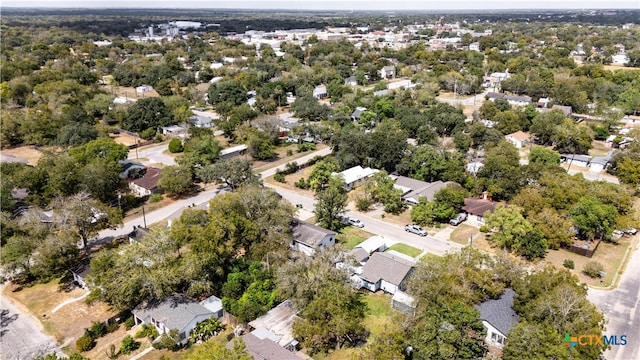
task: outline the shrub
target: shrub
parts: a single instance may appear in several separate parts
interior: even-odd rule
[[[150,140],[155,136],[156,132],[156,130],[152,128],[149,128],[143,131],[139,134],[142,139],[146,140]]]
[[[124,325],[126,330],[130,330],[135,324],[135,321],[133,315],[125,320]]]
[[[304,177],[303,177],[298,180],[298,181],[294,183],[294,186],[303,189],[308,189],[310,185],[305,181]]]
[[[286,182],[284,174],[280,172],[276,172],[274,175],[274,180],[281,183],[285,183]]]
[[[575,267],[574,261],[569,259],[565,259],[563,262],[563,266],[568,269],[574,269]]]
[[[591,262],[586,263],[584,267],[582,272],[586,275],[592,278],[600,277],[600,273],[605,270],[604,269],[603,265],[598,262],[594,261],[589,261]]]
[[[169,142],[168,149],[171,153],[179,153],[183,151],[183,147],[182,142],[179,138],[174,138]]]
[[[298,145],[298,147],[297,151],[300,153],[308,151],[316,150],[316,144],[314,143],[307,143],[309,142]]]
[[[120,325],[116,322],[110,324],[106,326],[107,333],[111,333],[117,331]]]
[[[107,334],[107,327],[102,322],[96,321],[97,322],[93,322],[91,327],[89,331],[91,335],[94,339],[101,337]]]
[[[291,149],[287,149],[286,155],[288,156],[292,156],[293,155],[293,151]]]
[[[139,338],[150,337],[154,339],[159,336],[157,329],[152,325],[146,324],[143,324],[140,330],[135,334],[135,338]]]
[[[163,196],[160,194],[152,194],[149,198],[149,202],[151,203],[155,203],[159,202],[163,200]]]
[[[174,329],[170,331],[169,335],[163,334],[157,341],[152,344],[155,349],[167,349],[171,351],[176,351],[180,349],[180,345],[179,345],[177,340],[178,336],[177,330]]]
[[[95,347],[96,343],[94,339],[90,336],[86,336],[88,335],[86,334],[82,336],[76,341],[76,348],[81,352],[85,352],[90,350]]]
[[[129,354],[134,351],[138,349],[140,347],[140,343],[136,341],[130,336],[128,335],[122,340],[122,344],[120,350],[121,354]]]
[[[162,143],[160,142],[164,141],[164,136],[162,134],[158,133],[158,135],[157,133],[153,139],[153,142],[156,143]]]
[[[368,211],[369,207],[373,204],[372,200],[366,197],[356,197],[355,202],[356,208],[360,211]]]
[[[116,348],[114,344],[110,344],[109,348],[106,351],[105,349],[105,353],[110,360],[113,360],[117,358],[119,354],[116,350]]]
[[[292,174],[298,171],[299,169],[297,162],[293,161],[294,162],[287,163],[285,166],[285,174]]]

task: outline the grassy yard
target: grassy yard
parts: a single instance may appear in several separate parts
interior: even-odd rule
[[[386,251],[394,250],[398,252],[409,256],[414,258],[418,256],[422,252],[421,250],[403,243],[396,243],[387,249]]]
[[[373,235],[373,234],[360,229],[354,227],[348,226],[343,228],[342,228],[336,236],[338,242],[344,245],[344,247],[350,250],[354,248],[359,244]]]
[[[431,260],[441,259],[441,257],[437,255],[430,253],[426,253],[426,254],[421,257],[420,257],[419,261],[424,262],[428,262]]]
[[[480,232],[477,228],[463,223],[461,224],[451,233],[450,238],[451,241],[464,245],[468,245],[470,236],[472,238],[472,242],[473,246],[487,252],[493,253],[495,252],[488,241],[486,239],[485,234]]]
[[[53,336],[60,344],[68,340],[74,340],[83,334],[85,328],[91,327],[92,322],[105,320],[117,313],[104,303],[98,302],[90,306],[85,304],[82,300],[68,304],[54,313],[50,312],[58,305],[66,300],[81,297],[86,291],[75,287],[68,289],[61,285],[59,278],[46,283],[38,284],[28,287],[22,287],[10,284],[4,288],[3,296],[13,299],[27,309],[33,316],[41,321],[46,332]]]

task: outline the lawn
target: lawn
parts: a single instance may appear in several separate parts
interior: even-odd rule
[[[415,258],[423,252],[421,250],[403,243],[396,243],[387,249],[386,251],[394,250],[398,252],[409,256]]]
[[[61,279],[56,279],[46,283],[37,284],[27,287],[21,287],[11,284],[4,288],[3,296],[10,298],[25,307],[33,316],[41,321],[46,332],[51,335],[60,343],[70,340],[74,343],[77,338],[83,334],[85,328],[91,327],[92,322],[106,320],[117,313],[104,303],[98,302],[90,306],[86,305],[82,300],[68,304],[52,314],[51,310],[64,301],[82,296],[87,291],[74,287],[67,289],[61,285]]]
[[[343,228],[342,228],[336,236],[337,241],[343,244],[345,248],[350,250],[354,248],[359,244],[373,235],[373,234],[360,229],[354,227],[348,226]]]

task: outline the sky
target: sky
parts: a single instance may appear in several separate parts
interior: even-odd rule
[[[337,1],[333,0],[300,0],[296,1],[286,0],[169,0],[95,0],[91,1],[81,0],[1,0],[1,7],[65,8],[210,8],[239,9],[280,9],[303,10],[420,10],[477,9],[579,9],[601,8],[612,9],[618,8],[633,9],[640,9],[640,0],[490,0],[449,0],[445,1],[431,0],[350,0]]]

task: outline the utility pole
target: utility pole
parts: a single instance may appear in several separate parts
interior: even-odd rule
[[[143,204],[142,206],[143,220],[144,228],[147,228],[146,218],[144,206]]]

